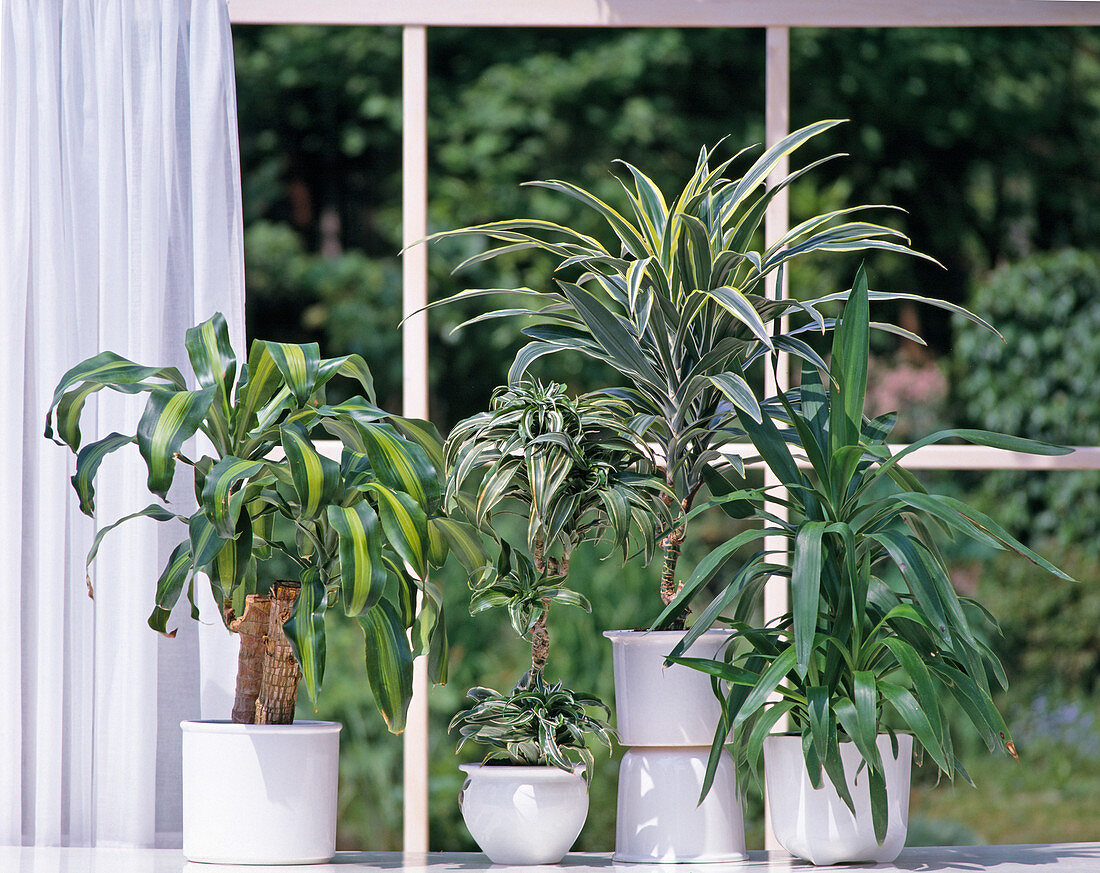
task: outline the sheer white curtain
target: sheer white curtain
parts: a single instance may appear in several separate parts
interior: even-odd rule
[[[232,48],[225,0],[0,0],[0,844],[77,845],[164,845],[179,839],[179,719],[228,714],[234,643],[211,610],[197,626],[180,613],[178,638],[167,641],[145,626],[160,568],[180,533],[141,519],[109,535],[93,573],[94,601],[88,595],[82,561],[96,526],[79,513],[70,482],[72,455],[41,436],[52,389],[65,369],[105,348],[142,363],[186,365],[182,331],[218,309],[226,314],[235,348],[243,348],[243,256]],[[102,525],[150,503],[140,456],[121,451],[100,470],[97,523]],[[114,430],[134,432],[141,401],[102,391],[86,413],[85,442]],[[192,498],[184,487],[175,498],[182,509]]]

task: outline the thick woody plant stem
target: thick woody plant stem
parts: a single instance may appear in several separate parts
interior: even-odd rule
[[[674,600],[682,587],[682,583],[676,581],[676,569],[686,535],[686,522],[673,529],[663,541],[664,558],[660,586],[660,596],[666,606]],[[690,610],[686,606],[683,612],[671,619],[667,629],[674,630],[684,630]],[[686,515],[689,511],[700,486],[696,485],[680,504],[682,512]],[[674,498],[665,496],[666,505],[672,506]]]
[[[262,677],[255,705],[255,724],[293,724],[298,685],[301,677],[301,671],[290,644],[283,630],[283,625],[290,616],[300,588],[298,582],[275,582],[272,587],[269,620],[263,642],[264,653]]]
[[[246,606],[242,616],[231,621],[230,630],[239,634],[240,644],[235,697],[231,720],[235,723],[254,723],[256,704],[262,677],[265,651],[264,640],[270,620],[271,596],[253,594],[246,597]]]

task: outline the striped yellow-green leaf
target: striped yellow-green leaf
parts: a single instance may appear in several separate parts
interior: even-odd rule
[[[131,394],[160,387],[184,390],[186,386],[179,369],[141,366],[107,350],[75,366],[64,374],[56,387],[46,419],[44,434],[48,439],[54,439],[54,419],[55,409],[57,432],[63,442],[76,452],[80,446],[79,418],[88,395],[105,388]],[[76,385],[81,386],[70,391]]]
[[[94,515],[94,480],[100,465],[105,457],[123,446],[135,442],[135,437],[120,434],[116,432],[81,449],[77,458],[75,475],[71,477],[72,484],[80,499],[80,508],[83,513],[90,516]]]
[[[201,508],[192,515],[188,521],[191,552],[194,566],[199,569],[205,568],[222,550],[229,540],[220,536],[213,524]]]
[[[350,616],[358,616],[375,605],[381,597],[386,583],[386,570],[382,560],[382,539],[378,513],[364,499],[350,507],[327,506],[327,519],[339,536],[339,550],[342,597],[345,613]]]
[[[253,593],[255,582],[255,563],[252,557],[251,548],[252,544],[251,521],[247,513],[241,513],[238,519],[234,539],[228,539],[205,569],[220,607],[224,613],[226,604],[231,605],[237,615],[243,614],[244,598],[248,593]]]
[[[267,350],[300,408],[305,406],[316,387],[320,363],[319,346],[315,343],[298,345],[272,342],[265,342]]]
[[[487,562],[488,556],[481,538],[472,526],[447,517],[429,518],[428,525],[447,541],[447,551],[455,556],[466,570],[471,573],[477,570]]]
[[[326,607],[325,588],[317,568],[309,567],[301,575],[301,588],[290,616],[282,626],[301,668],[303,681],[312,703],[316,702],[324,675],[326,652],[326,641],[324,617]]]
[[[236,374],[237,362],[229,338],[228,326],[223,315],[218,311],[208,320],[187,330],[185,336],[185,346],[193,369],[200,386],[205,387],[214,386],[216,390],[215,401],[211,404],[209,420],[214,441],[222,453],[229,453],[233,450],[230,432],[231,398],[233,384]]]
[[[427,654],[429,679],[433,684],[445,684],[447,680],[447,657],[448,643],[445,620],[443,614],[443,593],[439,586],[426,579],[422,585],[423,597],[421,609],[414,621],[411,629],[412,651],[414,658]]]
[[[226,539],[232,539],[235,535],[241,502],[230,500],[236,485],[241,481],[255,476],[267,466],[264,461],[251,461],[229,456],[221,459],[208,471],[202,493],[202,508],[220,536]]]
[[[426,451],[418,445],[404,438],[391,426],[377,423],[364,426],[362,432],[366,450],[377,480],[390,489],[403,492],[411,496],[424,511],[433,511],[441,503],[441,489],[437,473]]]
[[[136,441],[148,468],[147,488],[164,499],[173,479],[177,453],[185,441],[195,434],[202,422],[214,398],[215,388],[211,386],[197,391],[170,391],[157,389],[151,392],[137,429]]]
[[[272,398],[282,383],[282,378],[279,370],[265,343],[261,341],[254,341],[251,347],[247,365],[242,372],[242,383],[238,389],[234,434],[238,442],[256,426],[258,413]]]
[[[390,546],[408,563],[419,578],[423,579],[426,575],[429,544],[426,515],[417,503],[408,495],[399,491],[394,491],[378,483],[369,485],[370,492],[376,495],[383,531]]]
[[[176,546],[158,580],[156,590],[155,606],[148,619],[148,623],[151,628],[169,637],[175,637],[176,630],[167,632],[166,625],[172,611],[194,567],[192,559],[190,541],[185,540]]]
[[[333,376],[337,374],[354,379],[359,382],[371,404],[376,402],[373,379],[372,375],[365,361],[360,355],[353,354],[343,357],[321,360],[318,366],[317,387],[326,384]]]
[[[101,543],[106,534],[122,524],[135,518],[144,517],[160,522],[176,519],[185,520],[180,516],[157,504],[150,504],[143,509],[120,518],[108,525],[99,529],[94,538],[86,558],[86,569],[91,565],[97,554]]]
[[[407,439],[415,443],[424,449],[436,471],[445,471],[443,452],[443,441],[436,426],[430,421],[393,416],[391,420],[394,427]]]
[[[340,464],[319,454],[311,442],[304,428],[297,424],[282,427],[281,431],[283,448],[289,463],[296,493],[299,501],[301,516],[308,520],[315,519],[324,511],[325,507],[337,498],[341,486]]]
[[[366,669],[373,695],[390,731],[400,733],[405,729],[407,710],[412,697],[413,658],[405,627],[392,604],[383,599],[358,620],[364,632]]]

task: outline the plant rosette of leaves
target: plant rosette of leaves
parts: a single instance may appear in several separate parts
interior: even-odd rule
[[[186,517],[157,502],[99,529],[86,559],[89,568],[106,533],[137,516],[187,525],[187,535],[175,548],[157,583],[150,627],[165,634],[170,613],[185,589],[195,618],[194,588],[196,572],[206,573],[227,627],[243,633],[234,721],[252,722],[258,716],[257,691],[247,680],[259,668],[245,665],[245,649],[266,658],[263,635],[285,636],[293,655],[287,667],[295,675],[281,694],[273,722],[292,721],[298,681],[304,677],[310,698],[316,701],[325,671],[325,611],[337,605],[361,626],[365,641],[365,664],[374,698],[391,731],[402,731],[412,693],[412,658],[426,653],[433,681],[446,681],[447,646],[441,591],[430,579],[430,569],[442,565],[451,550],[471,569],[484,564],[484,553],[474,531],[442,513],[442,443],[431,423],[392,415],[375,406],[372,376],[360,355],[321,359],[317,343],[300,345],[255,341],[239,373],[224,317],[219,313],[186,332],[185,344],[198,387],[190,389],[177,368],[141,366],[108,351],[72,367],[58,383],[46,421],[46,436],[78,453],[73,483],[83,512],[94,516],[94,479],[105,456],[135,442],[148,469],[148,489],[164,502],[180,466],[191,467],[198,510]],[[115,433],[82,447],[79,423],[87,398],[100,390],[149,395],[135,435]],[[273,605],[258,581],[257,566],[277,551],[299,568],[298,580],[273,586],[282,599]],[[337,374],[356,380],[364,393],[336,405],[326,403],[326,386]],[[343,444],[339,463],[320,453],[313,440],[322,431]],[[193,461],[183,453],[185,443],[200,432],[213,450]],[[273,616],[249,629],[251,606]]]
[[[722,708],[704,789],[708,791],[720,751],[729,737],[739,764],[758,780],[763,741],[783,716],[799,735],[812,786],[821,787],[824,773],[854,814],[838,748],[841,741],[853,742],[868,770],[875,835],[881,844],[886,830],[886,794],[876,735],[906,729],[945,776],[969,778],[955,754],[942,701],[953,698],[990,749],[1016,753],[1008,727],[992,701],[989,675],[1004,689],[1008,682],[998,659],[976,630],[977,622],[993,619],[977,602],[957,596],[936,538],[967,539],[998,549],[1010,549],[1064,580],[1073,580],[1008,533],[992,519],[953,498],[931,494],[899,462],[923,446],[954,438],[980,445],[1044,455],[1064,454],[1071,450],[1043,442],[972,429],[945,430],[926,437],[893,454],[885,443],[897,415],[892,413],[868,420],[863,414],[867,375],[869,319],[867,280],[861,267],[833,338],[831,377],[824,383],[816,365],[803,364],[801,386],[767,404],[760,420],[739,411],[742,428],[787,492],[791,522],[763,510],[763,490],[735,491],[715,501],[754,501],[765,526],[733,538],[706,557],[666,611],[675,611],[712,581],[735,550],[765,536],[783,537],[791,543],[791,566],[779,565],[762,549],[719,584],[717,593],[668,658],[712,675]],[[776,575],[790,580],[790,610],[762,627],[751,625],[752,612],[765,581]],[[732,629],[732,641],[721,658],[703,659],[682,656],[700,632],[717,623]]]
[[[747,149],[715,164],[717,147],[701,149],[695,170],[680,191],[669,199],[643,171],[622,161],[631,183],[620,180],[628,207],[624,213],[577,185],[557,180],[527,183],[575,199],[605,220],[614,242],[610,245],[566,225],[538,219],[505,220],[443,232],[427,238],[472,237],[490,240],[490,246],[465,260],[455,270],[516,252],[540,250],[558,259],[553,288],[472,288],[431,305],[507,294],[507,306],[482,313],[460,326],[495,318],[522,316],[527,344],[517,353],[508,380],[516,384],[536,360],[547,355],[573,351],[613,367],[629,385],[605,392],[627,402],[645,424],[643,435],[657,445],[661,472],[676,511],[688,514],[714,463],[728,463],[741,475],[743,460],[729,452],[726,445],[744,437],[743,418],[759,425],[764,412],[744,373],[766,355],[780,350],[826,371],[828,366],[800,334],[835,326],[820,308],[844,299],[847,291],[801,301],[770,293],[769,284],[782,288],[784,270],[792,260],[813,253],[882,250],[922,257],[899,231],[863,220],[859,214],[876,207],[861,205],[817,215],[797,225],[769,247],[762,246],[760,231],[769,202],[798,178],[839,155],[827,156],[792,172],[776,184],[765,188],[766,178],[789,154],[841,122],[827,119],[798,130],[770,147],[740,175],[728,171]],[[687,530],[681,523],[661,538],[664,562],[659,591],[664,604],[673,601],[679,585],[675,571]],[[959,305],[912,294],[872,291],[871,299],[916,301],[938,306],[986,325]],[[662,613],[664,627],[684,628],[686,601],[680,600],[681,613]],[[874,327],[917,340],[910,332],[888,323]]]

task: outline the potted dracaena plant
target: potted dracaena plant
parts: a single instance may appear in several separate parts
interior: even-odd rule
[[[590,608],[584,596],[566,587],[571,554],[578,544],[608,536],[626,559],[632,533],[641,538],[646,557],[655,553],[657,534],[674,523],[662,498],[667,488],[654,474],[651,453],[632,428],[629,406],[605,395],[571,398],[559,384],[522,383],[496,391],[489,410],[457,424],[447,443],[448,500],[498,543],[499,559],[472,579],[471,614],[493,607],[507,608],[514,631],[531,641],[531,667],[508,694],[477,686],[468,693],[474,705],[456,715],[450,727],[460,733],[459,748],[472,741],[490,749],[482,764],[462,765],[468,777],[460,799],[464,820],[475,839],[493,862],[517,864],[557,863],[582,829],[588,807],[587,780],[591,775],[593,757],[585,742],[588,735],[610,747],[610,729],[587,709],[608,709],[598,700],[550,682],[544,676],[550,645],[548,614],[553,604]],[[512,547],[497,529],[504,514],[515,514],[526,523],[527,554]]]
[[[565,225],[534,219],[505,220],[436,234],[430,238],[483,237],[494,245],[466,260],[457,269],[521,250],[542,250],[559,259],[552,287],[510,289],[507,306],[472,319],[526,315],[522,333],[531,341],[517,353],[508,378],[514,383],[542,356],[571,350],[612,366],[628,384],[607,392],[628,402],[647,423],[644,436],[656,444],[661,472],[669,489],[664,498],[686,517],[705,484],[722,492],[733,487],[711,469],[721,461],[740,474],[743,461],[725,447],[741,433],[739,417],[761,420],[760,404],[744,373],[772,351],[782,351],[826,370],[826,364],[799,334],[833,326],[819,308],[846,296],[844,291],[809,300],[781,299],[782,274],[792,260],[817,253],[879,249],[915,255],[901,232],[860,219],[864,205],[819,215],[798,224],[771,246],[762,246],[761,229],[766,209],[777,193],[830,157],[810,163],[765,189],[765,180],[786,156],[840,122],[823,120],[793,133],[768,149],[740,175],[730,171],[742,153],[716,163],[714,150],[702,148],[694,171],[681,190],[669,199],[643,171],[624,163],[632,183],[623,182],[627,211],[621,212],[589,192],[564,181],[529,182],[577,200],[605,221],[613,237],[610,245]],[[614,633],[617,723],[624,743],[682,749],[693,759],[705,753],[717,717],[708,682],[688,671],[661,668],[661,662],[683,633],[687,602],[680,598],[675,611],[665,610],[655,633]],[[735,826],[709,798],[695,813],[695,825],[670,814],[652,825],[650,812],[636,809],[635,841],[617,846],[621,857],[692,860],[734,858],[734,850],[702,846],[692,834],[730,832]],[[662,537],[661,603],[673,602],[680,584],[676,568],[688,528],[682,522]],[[952,304],[903,293],[873,292],[872,298],[924,301],[975,318]],[[715,631],[696,643],[695,654],[714,654],[725,631]],[[433,306],[502,293],[502,289],[469,289]],[[619,808],[630,810],[638,787],[620,778]],[[654,695],[634,694],[620,683],[628,678]],[[694,797],[701,786],[697,782],[687,793]],[[687,760],[678,773],[693,772]],[[653,794],[672,795],[668,785]],[[879,328],[905,333],[889,324]]]
[[[445,679],[446,647],[441,592],[429,579],[429,568],[443,564],[450,544],[475,567],[482,563],[476,533],[441,513],[442,443],[430,423],[393,416],[375,406],[371,373],[358,355],[322,360],[317,346],[255,341],[240,375],[222,314],[186,331],[185,345],[197,384],[190,389],[177,368],[141,366],[109,351],[74,366],[58,384],[46,422],[46,435],[78,453],[73,481],[83,512],[94,515],[94,480],[106,455],[135,443],[148,469],[148,489],[162,500],[99,529],[87,558],[90,567],[105,535],[130,518],[145,517],[186,526],[158,581],[149,626],[165,634],[171,611],[185,590],[192,601],[197,572],[206,574],[227,628],[241,637],[236,694],[230,722],[184,722],[184,852],[191,860],[254,863],[298,863],[327,860],[334,852],[338,723],[292,723],[300,680],[315,701],[325,672],[325,610],[337,605],[364,630],[366,668],[374,698],[392,731],[401,732],[412,691],[412,659],[426,653],[434,681]],[[135,435],[115,433],[82,447],[79,423],[87,398],[102,389],[149,395]],[[199,507],[182,515],[164,503],[180,468],[188,468]],[[298,571],[298,579],[265,582],[257,568],[274,553],[280,553]],[[326,402],[326,386],[337,374],[355,379],[364,394],[336,404]],[[339,462],[323,455],[313,441],[326,433],[343,444]],[[186,441],[200,433],[210,444],[196,461],[183,452]]]
[[[952,698],[990,747],[1016,755],[1007,726],[991,700],[990,676],[1005,688],[1005,672],[978,629],[988,615],[978,604],[955,594],[936,534],[1017,552],[1059,578],[1071,578],[1007,533],[996,521],[954,498],[930,493],[899,462],[920,447],[953,438],[984,446],[1047,455],[1068,453],[1068,448],[979,430],[949,430],[932,434],[893,454],[886,444],[896,413],[868,420],[863,414],[867,378],[869,321],[866,275],[861,267],[833,338],[831,378],[823,382],[816,366],[804,364],[800,387],[764,407],[770,413],[759,420],[741,415],[743,430],[787,491],[790,522],[760,511],[766,527],[747,532],[713,552],[670,605],[674,610],[710,581],[735,549],[756,537],[779,536],[791,542],[791,567],[777,566],[762,549],[728,577],[671,657],[713,677],[723,716],[715,733],[705,791],[731,729],[733,750],[757,777],[763,754],[773,828],[780,845],[815,864],[894,860],[905,843],[912,748],[915,742],[947,777],[968,776],[956,757],[942,701]],[[790,611],[763,626],[752,626],[751,618],[761,586],[772,575],[789,578]],[[714,623],[729,627],[733,636],[725,651],[714,658],[682,657],[694,636]],[[790,734],[769,735],[782,718],[790,723]],[[800,470],[796,454],[809,466]]]

